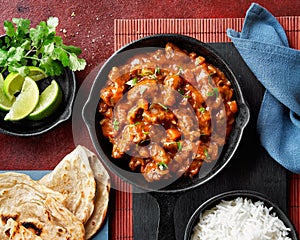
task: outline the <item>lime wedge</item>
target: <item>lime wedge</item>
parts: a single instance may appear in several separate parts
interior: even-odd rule
[[[10,100],[12,101],[13,100],[15,96],[13,95],[21,91],[22,85],[24,81],[24,75],[23,77],[20,73],[14,72],[12,72],[8,74],[4,81],[4,87],[3,85],[4,92],[9,99]],[[37,67],[33,66],[28,66],[28,68],[29,72],[27,76],[31,78],[32,80],[37,81],[38,81],[47,77],[46,73],[41,69]]]
[[[62,101],[62,91],[60,87],[56,81],[52,80],[51,84],[41,93],[38,104],[34,110],[27,118],[31,120],[41,120],[52,115],[59,106]]]
[[[37,85],[36,82],[29,77],[25,77],[25,79],[20,93],[17,97],[11,108],[7,114],[6,115],[4,119],[5,120],[15,121],[20,120],[28,116],[35,108],[38,103],[39,99],[39,90]]]
[[[8,74],[4,81],[4,84],[3,89],[5,94],[8,98],[8,99],[12,101],[15,97],[14,94],[21,91],[22,86],[24,81],[24,77],[21,74],[14,72]]]
[[[0,72],[0,110],[5,111],[9,111],[9,109],[10,109],[12,105],[15,100],[15,98],[14,98],[11,100],[9,100],[5,94],[3,89],[4,81],[3,75]]]
[[[43,79],[47,77],[46,73],[41,69],[35,66],[28,66],[29,72],[28,76],[34,80],[34,81],[38,81]]]

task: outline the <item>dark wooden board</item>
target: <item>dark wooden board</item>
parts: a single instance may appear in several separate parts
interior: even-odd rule
[[[288,185],[289,173],[268,155],[260,143],[256,129],[257,118],[263,96],[264,89],[242,59],[232,43],[213,43],[212,45],[227,62],[231,66],[237,77],[249,107],[251,116],[240,144],[235,155],[226,167],[214,178],[203,185],[188,191],[174,194],[170,193],[162,193],[152,194],[154,197],[146,193],[133,194],[133,209],[134,239],[141,240],[148,240],[157,239],[157,234],[159,218],[164,227],[165,234],[163,239],[176,239],[180,240],[183,239],[185,229],[189,219],[195,210],[206,200],[211,197],[220,193],[232,190],[253,190],[266,195],[269,199],[280,207],[283,211],[287,213],[288,205]]]

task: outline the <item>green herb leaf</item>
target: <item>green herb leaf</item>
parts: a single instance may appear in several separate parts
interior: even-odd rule
[[[13,23],[9,21],[4,21],[4,29],[6,33],[6,35],[9,37],[13,37],[11,38],[15,37],[15,28]]]
[[[207,160],[208,159],[209,161],[210,157],[210,156],[207,149],[205,149],[204,152],[204,154]]]
[[[49,31],[49,33],[54,32],[55,32],[57,25],[58,27],[59,21],[57,17],[49,17],[48,21],[47,19],[47,24]]]
[[[137,122],[133,124],[130,124],[130,126],[136,126],[140,124],[142,122]]]
[[[201,106],[198,110],[199,112],[204,113],[206,110],[206,108],[202,107]]]
[[[118,132],[119,128],[119,123],[117,119],[114,119],[113,124],[114,131],[115,130],[117,130]]]
[[[207,93],[207,96],[216,96],[216,99],[219,95],[219,93],[218,88],[214,87],[216,88],[213,88],[213,90]]]
[[[34,28],[30,28],[30,20],[19,18],[13,18],[12,21],[4,21],[4,29],[6,33],[5,40],[0,42],[0,66],[5,70],[20,72],[21,67],[30,64],[39,67],[45,71],[47,75],[52,76],[62,75],[64,67],[68,67],[73,71],[83,70],[86,65],[86,60],[77,57],[82,52],[80,48],[73,46],[64,45],[61,37],[56,35],[56,28],[59,23],[58,18],[54,17],[49,17],[47,21],[48,22],[42,21]]]
[[[161,171],[166,170],[168,169],[168,165],[167,164],[163,162],[160,162],[156,165],[158,165],[158,167]]]
[[[137,77],[134,77],[134,78],[126,82],[126,84],[130,86],[131,87],[135,86],[136,85],[138,81]]]
[[[176,144],[177,146],[177,151],[181,151],[182,149],[182,142],[180,141],[176,141],[178,142],[166,142],[165,145],[170,146],[168,145]]]
[[[86,65],[86,61],[83,59],[78,58],[75,53],[70,53],[69,56],[69,68],[73,71],[83,70],[84,69]]]
[[[176,142],[177,144],[178,151],[181,151],[182,149],[182,143],[183,142],[180,141]]]
[[[0,65],[4,65],[6,63],[8,56],[8,52],[2,49],[0,49]]]
[[[61,45],[61,46],[66,52],[73,53],[77,55],[81,54],[82,52],[83,51],[79,48],[71,45],[69,46],[62,44]]]
[[[50,57],[49,56],[41,59],[40,62],[39,67],[43,70],[44,70],[47,75],[50,76],[58,76],[62,74],[63,72],[63,68],[62,64],[58,61],[54,60]]]
[[[159,105],[166,111],[168,111],[168,107],[164,105],[161,103],[156,103]]]
[[[155,75],[160,74],[161,74],[161,69],[158,67],[155,68],[155,74],[154,72]]]
[[[153,72],[149,69],[142,69],[140,74],[137,75],[142,76],[146,76],[153,75]]]

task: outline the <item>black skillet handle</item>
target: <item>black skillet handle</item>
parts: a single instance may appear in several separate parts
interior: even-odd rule
[[[175,240],[176,238],[175,234],[174,217],[174,212],[176,203],[180,195],[179,193],[168,193],[154,192],[149,193],[157,200],[159,207],[160,215],[159,220],[159,224],[157,232],[157,240]]]

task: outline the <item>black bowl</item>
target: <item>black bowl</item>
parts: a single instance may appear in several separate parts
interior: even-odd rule
[[[49,85],[52,79],[55,79],[61,88],[63,94],[63,98],[62,102],[57,110],[50,116],[42,120],[38,121],[33,121],[25,119],[18,121],[4,121],[4,119],[6,112],[0,111],[0,133],[9,135],[25,137],[39,135],[48,131],[54,128],[54,127],[70,118],[72,111],[72,107],[75,96],[76,86],[76,80],[74,72],[68,69],[65,69],[64,74],[58,77],[49,77],[46,79],[37,82],[41,90],[42,89]]]
[[[252,200],[253,202],[262,201],[267,208],[272,208],[271,213],[275,213],[278,218],[282,220],[286,227],[290,229],[289,236],[291,239],[296,240],[298,239],[297,234],[293,225],[289,219],[286,215],[277,205],[270,201],[267,197],[260,193],[253,191],[239,190],[234,191],[225,192],[211,198],[202,204],[198,208],[191,217],[188,223],[185,231],[184,240],[190,240],[193,233],[193,229],[199,221],[200,215],[206,210],[212,209],[214,207],[218,204],[223,200],[229,201],[237,198],[238,197],[246,198]]]
[[[151,191],[164,191],[173,192],[190,189],[203,184],[217,174],[229,161],[232,157],[238,146],[242,136],[243,130],[248,122],[250,115],[249,110],[244,100],[239,84],[235,75],[228,64],[221,58],[215,50],[206,44],[195,39],[187,36],[175,34],[163,34],[161,35],[154,35],[143,38],[133,42],[120,49],[109,58],[98,73],[95,79],[88,99],[83,110],[83,118],[88,128],[90,136],[97,152],[105,165],[116,174],[124,180],[136,186],[140,189]],[[99,102],[99,92],[105,86],[108,74],[113,67],[120,65],[134,55],[145,51],[154,50],[158,48],[164,48],[169,41],[180,48],[189,52],[194,52],[205,57],[208,61],[221,70],[231,82],[234,89],[236,99],[239,109],[234,127],[226,144],[223,148],[221,155],[218,160],[211,164],[203,165],[198,176],[192,179],[184,178],[180,178],[172,183],[160,181],[157,183],[149,183],[144,180],[142,174],[134,173],[120,165],[115,164],[111,156],[112,146],[109,142],[103,135],[99,123],[101,117],[97,110]]]

